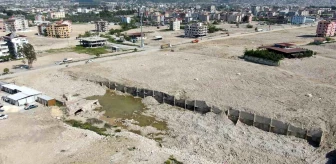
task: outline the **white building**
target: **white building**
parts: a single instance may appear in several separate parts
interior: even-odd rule
[[[19,16],[14,16],[5,21],[4,27],[5,25],[5,29],[4,31],[8,32],[23,31],[27,30],[29,28],[28,23],[28,19],[27,21],[23,15],[17,15]]]
[[[121,20],[122,23],[130,23],[131,22],[131,18],[129,17],[123,16]]]
[[[37,100],[38,96],[42,94],[42,93],[36,90],[23,86],[22,87],[14,85],[15,84],[5,84],[1,86],[1,90],[9,93],[13,95],[11,95],[7,96],[8,102],[11,104],[19,106],[24,106],[22,105],[33,103]]]
[[[291,19],[291,23],[294,24],[299,24],[314,23],[315,21],[315,19],[309,18],[305,16],[293,16]]]
[[[82,8],[77,8],[77,12],[80,13],[84,12],[83,11]]]
[[[170,30],[171,30],[175,31],[180,30],[180,20],[179,22],[176,18],[174,21],[170,21]]]
[[[210,16],[208,14],[204,13],[205,14],[200,14],[199,16],[199,20],[203,22],[209,22],[210,20]]]
[[[5,41],[0,39],[0,57],[4,57],[9,55],[9,51],[8,46],[6,41],[5,43]]]
[[[65,17],[65,12],[50,12],[49,14],[49,18],[54,19],[66,18]]]
[[[186,25],[185,28],[185,37],[193,37],[206,36],[207,34],[208,29],[206,25],[203,25],[203,23],[195,23],[191,25]]]
[[[7,42],[8,47],[9,51],[9,53],[16,57],[14,58],[20,59],[18,58],[23,58],[23,55],[17,51],[20,49],[18,48],[23,46],[23,44],[27,44],[28,42],[27,37],[23,35],[18,35],[14,32],[11,33],[3,37],[5,42]]]

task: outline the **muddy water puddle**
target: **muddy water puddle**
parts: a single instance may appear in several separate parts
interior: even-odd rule
[[[147,110],[145,105],[141,102],[141,98],[135,98],[129,95],[118,95],[113,91],[107,90],[104,96],[93,96],[86,98],[89,100],[94,100],[98,99],[98,100],[102,107],[99,111],[105,111],[104,115],[101,119],[106,121],[113,125],[118,126],[122,126],[120,127],[127,128],[122,123],[123,120],[134,120],[133,124],[141,126],[141,127],[150,126],[163,131],[167,130],[167,126],[166,122],[157,120],[153,116],[144,115],[143,112]]]

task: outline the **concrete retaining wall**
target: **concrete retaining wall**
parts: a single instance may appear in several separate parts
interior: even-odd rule
[[[245,55],[244,58],[246,61],[254,62],[255,63],[267,65],[274,66],[278,66],[280,65],[280,61],[278,62],[276,62],[269,60],[256,57],[248,56]]]
[[[236,123],[239,121],[243,123],[260,129],[265,131],[283,135],[289,135],[294,136],[300,138],[306,139],[310,142],[318,146],[320,145],[323,135],[323,131],[320,129],[307,130],[303,128],[296,127],[284,122],[261,116],[247,112],[234,109],[230,108],[226,113],[229,119]],[[223,113],[221,109],[215,106],[210,106],[204,101],[197,100],[175,99],[175,97],[166,93],[161,92],[157,91],[140,88],[134,87],[129,87],[113,82],[107,81],[102,82],[95,82],[100,85],[104,85],[113,90],[117,90],[122,92],[131,94],[131,95],[143,98],[148,96],[152,96],[154,98],[160,103],[165,103],[170,105],[179,107],[190,110],[196,112],[204,114],[208,112],[213,112],[217,114]]]

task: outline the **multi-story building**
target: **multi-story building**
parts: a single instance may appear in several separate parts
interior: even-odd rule
[[[38,28],[38,35],[42,35],[47,36],[46,28],[51,24],[49,23],[42,23],[37,26]]]
[[[96,21],[95,24],[95,30],[98,32],[106,32],[107,31],[108,23],[107,21],[99,20],[101,21]]]
[[[131,22],[131,18],[126,16],[124,16],[121,18],[121,22],[124,23],[130,23]]]
[[[7,43],[8,42],[5,42],[1,37],[0,40],[0,57],[1,57],[9,56],[10,52],[9,54],[9,49]]]
[[[49,37],[64,38],[69,38],[72,30],[71,25],[71,21],[65,20],[67,21],[62,21],[57,22],[54,24],[50,24],[46,26],[45,25],[45,30],[46,34],[45,35]],[[42,29],[44,27],[41,27],[41,31]],[[43,32],[44,34],[44,31]]]
[[[49,18],[54,19],[58,19],[65,18],[65,12],[50,12],[49,14]]]
[[[328,37],[333,36],[335,35],[336,23],[336,22],[324,20],[319,22],[317,27],[316,34],[319,37]]]
[[[44,16],[41,14],[37,14],[35,17],[34,24],[38,25],[43,23],[47,23],[49,21],[46,21],[45,16]]]
[[[28,19],[27,21],[23,15],[16,15],[18,16],[14,16],[5,21],[4,25],[5,29],[4,31],[10,32],[21,31],[27,30],[29,28],[28,23]]]
[[[4,20],[2,19],[0,19],[0,30],[5,31],[5,26],[4,28],[5,24],[4,26]]]
[[[23,44],[27,44],[28,42],[27,37],[23,35],[18,35],[14,32],[10,33],[3,37],[5,42],[7,42],[8,47],[9,51],[10,54],[14,57],[18,59],[21,58],[23,58],[23,53],[22,55],[19,51],[19,48],[23,46]]]
[[[234,13],[229,13],[227,17],[227,22],[232,22],[237,23],[238,22],[242,22],[242,14],[237,12],[232,12]]]
[[[256,15],[258,14],[260,10],[260,6],[251,6],[251,11],[254,16],[258,16]]]
[[[206,13],[202,14],[199,15],[199,20],[203,22],[209,22],[210,20],[210,16]]]
[[[171,30],[175,31],[180,30],[180,21],[176,19],[171,21],[170,22],[170,30]]]
[[[315,19],[306,17],[307,16],[293,16],[291,19],[291,23],[294,24],[299,24],[314,23],[315,21]]]
[[[195,37],[206,36],[208,31],[208,30],[207,26],[202,23],[193,23],[195,24],[187,25],[185,27],[185,37]]]
[[[300,10],[299,13],[300,16],[309,16],[309,11],[307,10]]]

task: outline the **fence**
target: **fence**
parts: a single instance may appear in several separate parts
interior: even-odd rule
[[[323,134],[323,131],[320,129],[307,130],[303,128],[296,127],[288,123],[261,116],[247,112],[234,109],[227,109],[226,113],[229,119],[236,123],[239,121],[247,125],[253,126],[260,129],[265,131],[283,135],[287,135],[305,139],[310,143],[315,146],[319,146],[321,142]],[[218,114],[224,111],[215,106],[208,105],[205,101],[197,100],[176,99],[175,97],[163,92],[152,90],[134,87],[129,87],[113,82],[107,81],[102,82],[95,82],[103,86],[105,86],[112,90],[115,90],[130,94],[134,96],[144,98],[150,95],[160,103],[165,103],[174,106],[180,107],[186,109],[203,114],[210,112]]]

